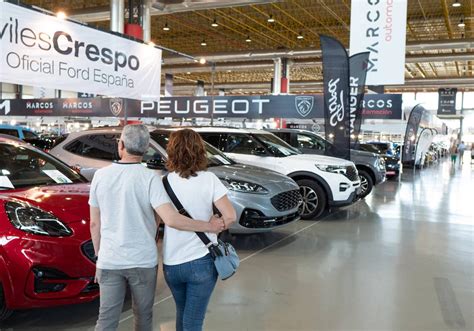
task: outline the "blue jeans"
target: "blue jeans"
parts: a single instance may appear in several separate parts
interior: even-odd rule
[[[177,265],[164,265],[164,276],[174,298],[176,306],[176,331],[198,331],[202,330],[204,319],[209,301],[217,280],[218,275],[212,259],[209,254],[201,258],[185,263]]]

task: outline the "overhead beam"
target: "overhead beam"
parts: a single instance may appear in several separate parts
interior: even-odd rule
[[[188,1],[184,4],[169,5],[164,8],[164,10],[159,10],[155,8],[151,8],[151,16],[164,15],[201,10],[207,10],[211,9],[235,7],[264,4],[269,3],[278,2],[282,0],[236,0],[232,1],[226,0],[221,0],[217,1]],[[95,22],[106,21],[110,19],[110,13],[109,6],[97,6],[97,7],[73,10],[69,14],[71,18],[83,22]]]

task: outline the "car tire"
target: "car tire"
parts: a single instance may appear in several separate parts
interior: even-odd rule
[[[370,194],[373,188],[374,184],[373,185],[373,180],[369,173],[363,170],[359,170],[359,175],[361,182],[361,189],[360,198],[364,198],[369,194]]]
[[[303,199],[303,202],[300,208],[301,219],[314,219],[320,216],[325,209],[327,204],[327,197],[325,192],[321,186],[316,182],[312,180],[306,179],[301,179],[296,181],[300,187],[300,191]]]
[[[3,321],[7,319],[12,315],[13,311],[7,308],[6,306],[6,302],[5,298],[2,284],[0,284],[0,321]]]

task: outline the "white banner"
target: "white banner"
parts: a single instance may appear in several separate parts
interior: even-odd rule
[[[362,52],[370,51],[370,55],[366,85],[379,85],[404,84],[406,32],[407,8],[407,0],[352,0],[351,9],[350,44],[350,54],[353,55]]]
[[[59,19],[55,17],[8,3],[0,2],[0,82],[49,88],[144,100],[158,100],[160,95],[161,63],[162,50],[75,23]]]

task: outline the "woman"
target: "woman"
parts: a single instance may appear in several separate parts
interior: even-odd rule
[[[176,305],[176,331],[189,331],[202,330],[203,323],[207,307],[218,276],[212,259],[207,248],[195,233],[173,229],[165,225],[163,248],[163,257],[165,279],[173,295]],[[207,155],[204,143],[199,134],[188,128],[171,133],[167,148],[168,158],[167,167],[170,172],[168,176],[169,184],[180,202],[192,218],[198,220],[206,220],[212,217],[214,204],[221,214],[226,230],[235,221],[236,217],[235,211],[227,196],[227,189],[213,172],[207,172]],[[217,242],[217,235],[208,233],[207,235],[212,242]]]
[[[456,164],[458,149],[457,151],[456,143],[453,143],[450,148],[451,160],[452,163],[455,164]]]

